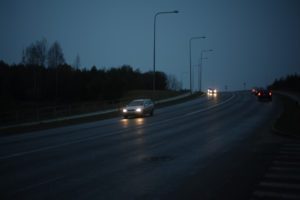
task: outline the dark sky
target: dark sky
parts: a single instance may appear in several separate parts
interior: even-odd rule
[[[201,36],[205,35],[207,39],[193,41],[193,49],[192,60],[193,66],[198,65],[201,50],[213,48],[213,52],[204,54],[209,59],[203,60],[203,89],[210,87],[216,87],[223,91],[226,84],[229,90],[242,89],[245,81],[248,88],[255,86],[265,86],[273,82],[274,78],[279,78],[288,74],[300,73],[300,1],[296,0],[150,0],[71,0],[0,0],[0,59],[11,64],[20,62],[22,49],[28,47],[32,42],[46,38],[50,46],[56,39],[62,46],[66,60],[69,64],[73,63],[77,54],[79,54],[82,67],[90,68],[94,65],[100,68],[118,67],[124,64],[130,64],[135,69],[139,68],[143,72],[153,69],[153,23],[155,12],[179,10],[178,14],[159,15],[157,21],[156,69],[174,75],[182,82],[184,87],[189,87],[189,39],[194,36]],[[193,67],[194,71],[195,88],[197,89],[197,68]]]

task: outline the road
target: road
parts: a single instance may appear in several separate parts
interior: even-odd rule
[[[257,102],[254,96],[247,92],[229,92],[220,94],[216,97],[203,96],[191,101],[156,110],[153,117],[126,119],[118,118],[59,128],[9,136],[5,135],[0,137],[0,167],[1,179],[0,183],[1,199],[177,199],[227,199],[243,199],[250,198],[253,193],[253,187],[263,175],[271,159],[269,154],[277,149],[278,143],[263,142],[268,140],[264,140],[270,132],[272,121],[279,115],[280,105],[275,97],[272,103],[262,102]]]

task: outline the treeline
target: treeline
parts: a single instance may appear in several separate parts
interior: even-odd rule
[[[289,75],[283,78],[278,79],[274,79],[276,80],[268,87],[274,90],[284,90],[295,91],[300,93],[300,75],[296,74],[292,75]]]
[[[100,69],[95,66],[89,69],[80,67],[80,58],[78,53],[72,65],[66,63],[64,57],[62,48],[57,40],[49,46],[46,39],[41,39],[31,44],[22,51],[21,63],[9,65],[0,59],[0,110],[11,104],[22,105],[19,103],[28,103],[36,105],[41,104],[49,105],[50,104],[61,104],[91,101],[117,101],[126,93],[131,90],[153,90],[153,72],[149,72],[143,73],[138,70],[134,70],[131,66],[127,65],[115,68],[106,69],[104,68]],[[156,90],[181,90],[181,85],[173,75],[168,76],[162,72],[156,72],[155,76]]]
[[[65,103],[82,101],[103,100],[115,100],[121,98],[126,91],[135,90],[151,90],[152,88],[153,73],[151,72],[142,73],[138,70],[134,70],[131,66],[125,65],[118,68],[102,69],[98,69],[94,66],[90,69],[77,69],[65,63],[54,67],[47,67],[40,65],[19,64],[15,65],[7,65],[4,61],[0,61],[0,96],[1,100],[11,101],[50,102],[58,102]],[[156,72],[156,90],[163,90],[167,89],[167,77],[165,73],[161,72]]]

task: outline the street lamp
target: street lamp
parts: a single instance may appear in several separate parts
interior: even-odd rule
[[[154,38],[153,53],[153,95],[155,92],[155,74],[156,58],[156,19],[158,15],[165,14],[176,14],[180,12],[176,10],[173,11],[161,12],[157,12],[154,17]]]
[[[203,55],[203,53],[210,52],[214,51],[212,50],[214,49],[210,49],[206,50],[202,50],[201,53],[200,61],[199,72],[199,81],[198,79],[199,83],[198,81],[199,86],[198,84],[199,88],[199,92],[201,92],[202,82],[202,70],[203,58],[204,60]]]
[[[192,49],[191,48],[191,44],[192,40],[199,39],[204,39],[207,37],[203,36],[201,37],[194,37],[190,38],[189,43],[189,56],[190,70],[190,91],[192,94],[192,60],[191,53]]]

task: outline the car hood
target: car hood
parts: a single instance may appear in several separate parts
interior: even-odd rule
[[[143,109],[145,107],[141,106],[127,106],[124,108],[129,109],[135,109],[139,108]]]

